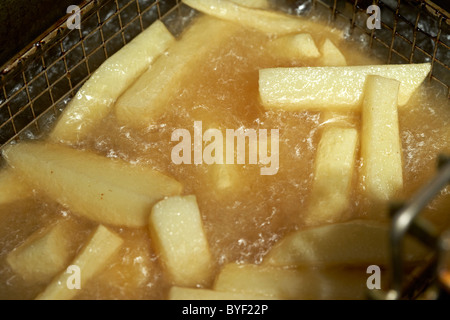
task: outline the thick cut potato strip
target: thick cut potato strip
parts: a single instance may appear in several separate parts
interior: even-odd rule
[[[378,65],[334,67],[306,67],[261,69],[259,75],[259,91],[263,106],[267,109],[279,109],[290,111],[312,110],[317,111],[360,111],[363,95],[365,80],[368,75],[377,75],[394,79],[400,82],[398,101],[400,106],[404,106],[423,81],[430,71],[430,63],[422,64],[400,65]]]
[[[288,59],[301,59],[316,58],[320,57],[320,53],[311,35],[306,33],[302,33],[300,34],[288,35],[277,38],[270,42],[268,46],[270,53],[278,57]]]
[[[320,47],[320,51],[321,55],[319,59],[322,66],[347,66],[347,62],[345,57],[342,53],[334,44],[330,39],[326,38]],[[340,112],[326,111],[321,114],[321,123],[345,124],[348,126],[353,124],[353,120],[354,114],[344,113]]]
[[[174,38],[159,19],[124,47],[104,62],[85,83],[72,100],[57,123],[50,135],[50,139],[54,141],[63,141],[71,143],[75,143],[86,136],[109,112],[111,107],[122,93],[171,45],[175,42]]]
[[[324,129],[319,145],[314,166],[314,178],[311,198],[309,207],[304,218],[307,225],[317,225],[325,223],[330,223],[344,220],[348,218],[346,212],[349,206],[351,185],[356,159],[356,153],[358,138],[357,129],[349,128],[330,127]]]
[[[53,280],[42,293],[38,295],[37,300],[69,300],[75,297],[93,277],[107,267],[109,260],[116,254],[123,244],[123,239],[100,224],[86,245],[70,264],[79,268],[80,289],[69,288],[68,283],[71,279],[72,273],[65,271]]]
[[[168,298],[170,300],[273,300],[277,298],[251,293],[224,292],[206,289],[199,289],[179,287],[171,287]]]
[[[37,282],[45,282],[50,280],[57,274],[63,270],[67,265],[70,259],[70,240],[67,235],[72,225],[66,221],[58,221],[58,222],[38,231],[34,233],[22,244],[9,253],[7,257],[7,262],[15,273],[19,275],[25,280],[30,283]]]
[[[130,164],[122,160],[103,157],[87,151],[76,150],[68,147],[46,143],[23,143],[7,146],[3,153],[10,166],[14,167],[29,184],[40,190],[61,204],[67,207],[76,214],[101,223],[132,227],[142,227],[147,225],[148,216],[154,203],[166,196],[180,194],[183,186],[175,180],[161,173],[149,168]]]
[[[390,260],[389,239],[389,225],[384,223],[365,220],[354,220],[349,222],[328,225],[297,231],[288,235],[273,247],[266,257],[263,263],[267,265],[280,266],[332,266],[341,265],[366,267],[370,265],[387,266]],[[426,255],[426,249],[413,240],[407,237],[404,260],[410,262],[418,261]]]
[[[218,194],[226,195],[228,191],[233,191],[239,190],[242,185],[240,174],[240,168],[235,164],[212,164],[209,173],[210,178],[214,181],[214,186]]]
[[[232,24],[206,16],[198,18],[182,35],[181,39],[176,42],[168,51],[167,55],[161,56],[150,69],[146,72],[119,98],[116,104],[116,115],[119,122],[130,126],[139,127],[144,127],[150,124],[167,109],[171,98],[175,95],[180,88],[183,80],[189,78],[189,76],[205,58],[210,52],[220,46],[220,44],[230,38],[239,28]]]
[[[269,1],[267,0],[233,0],[231,1],[241,6],[247,6],[245,7],[255,8],[266,9],[270,7]]]
[[[323,66],[347,66],[347,62],[345,57],[342,53],[334,44],[331,40],[327,38],[323,43],[320,49],[321,56],[320,61]]]
[[[377,76],[368,76],[367,78],[362,109],[362,131],[361,154],[363,160],[362,175],[366,194],[370,197],[376,200],[387,200],[391,199],[403,188],[402,159],[402,150],[399,132],[399,126],[397,102],[397,97],[399,93],[399,83],[398,81]]]
[[[152,212],[149,218],[149,228],[156,250],[159,254],[173,284],[180,286],[195,286],[200,284],[205,285],[211,280],[212,272],[212,258],[205,232],[204,232],[202,220],[195,196],[181,196],[169,197],[159,202],[153,207]]]
[[[320,118],[320,126],[325,127],[332,127],[355,128],[359,122],[360,116],[361,114],[358,112],[343,112],[327,111],[321,113]]]
[[[315,22],[307,18],[295,17],[280,13],[263,9],[249,8],[244,5],[242,6],[227,0],[182,0],[185,4],[199,11],[217,18],[233,22],[242,26],[253,29],[272,34],[288,34],[304,32],[321,32],[336,35],[338,38],[342,38],[342,32]]]
[[[232,292],[244,294],[250,294],[265,295],[269,297],[277,297],[283,299],[363,299],[366,288],[366,280],[368,276],[363,268],[354,270],[336,269],[311,269],[307,268],[291,269],[257,265],[240,265],[231,263],[227,265],[222,269],[217,278],[214,287],[216,291]]]
[[[32,189],[27,185],[24,182],[16,173],[15,171],[10,168],[3,168],[0,172],[0,204],[4,204],[9,203],[30,197],[32,194]]]

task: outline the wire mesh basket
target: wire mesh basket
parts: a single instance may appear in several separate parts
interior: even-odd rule
[[[0,81],[0,148],[11,141],[38,137],[49,129],[74,95],[95,70],[107,59],[125,45],[157,19],[164,21],[171,32],[176,35],[180,33],[195,11],[182,4],[181,0],[93,0],[83,2],[80,6],[81,28],[70,28],[67,23],[69,15],[63,17],[36,41],[32,43],[1,68]],[[286,1],[271,1],[272,7],[297,15],[319,12],[344,28],[349,39],[367,44],[381,60],[389,64],[430,62],[433,67],[428,80],[434,82],[450,97],[450,14],[429,0],[380,0],[376,1],[356,0],[320,0]],[[380,8],[381,15],[380,28],[367,28],[367,18],[372,14],[368,8],[373,3]]]

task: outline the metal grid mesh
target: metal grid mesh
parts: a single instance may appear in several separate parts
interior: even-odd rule
[[[0,106],[0,147],[13,140],[40,134],[64,108],[79,88],[100,65],[104,61],[157,19],[163,19],[182,9],[181,0],[87,0],[81,5],[82,29],[69,30],[66,26],[66,17],[30,48],[4,67],[1,73]],[[430,78],[438,82],[449,95],[450,77],[450,26],[449,15],[426,0],[380,0],[376,2],[382,10],[382,29],[369,31],[366,27],[367,14],[365,8],[367,0],[309,0],[313,7],[321,6],[327,9],[336,20],[344,20],[352,26],[351,30],[354,36],[359,34],[369,37],[369,45],[377,52],[383,55],[387,63],[406,63],[431,62],[433,67]]]

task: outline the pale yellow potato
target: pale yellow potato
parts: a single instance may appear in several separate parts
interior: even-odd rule
[[[23,243],[8,254],[6,260],[13,271],[29,283],[44,282],[50,281],[53,277],[64,269],[70,261],[70,241],[68,234],[71,224],[66,221],[58,221],[58,222],[39,230],[34,233]]]
[[[240,189],[242,185],[241,177],[242,173],[238,165],[236,164],[226,164],[226,148],[224,148],[223,153],[224,164],[211,164],[208,173],[209,177],[213,182],[216,192],[220,195],[226,196],[229,193],[226,191],[235,191]]]
[[[236,164],[213,164],[211,166],[209,175],[214,182],[214,186],[219,193],[226,191],[231,191],[235,190],[240,187],[240,170]]]
[[[288,59],[317,58],[320,57],[320,53],[311,35],[306,33],[302,33],[300,34],[288,35],[277,38],[270,42],[268,46],[270,53],[275,55],[278,57]]]
[[[330,223],[342,221],[348,218],[348,209],[350,202],[351,185],[355,167],[357,145],[358,141],[358,134],[357,129],[352,128],[326,127],[323,131],[319,144],[314,165],[314,177],[311,197],[309,206],[303,217],[306,225],[317,225],[325,223]]]
[[[269,1],[267,0],[232,0],[232,2],[241,6],[247,6],[245,7],[255,8],[266,9],[270,7]]]
[[[370,265],[387,266],[390,262],[390,239],[389,234],[390,228],[389,224],[375,221],[363,220],[353,220],[348,222],[333,224],[301,230],[289,234],[274,246],[264,259],[263,263],[267,265],[280,266],[336,266],[341,265],[366,267]],[[404,261],[411,262],[419,261],[426,255],[426,249],[410,238],[407,238],[404,257]]]
[[[3,154],[7,161],[29,184],[68,208],[74,213],[89,219],[106,224],[131,227],[142,227],[147,225],[148,219],[152,206],[159,200],[166,196],[175,195],[182,193],[182,185],[172,178],[145,166],[133,165],[123,160],[107,158],[88,151],[83,151],[60,145],[56,145],[44,142],[24,142],[8,146],[4,149]]]
[[[364,97],[362,108],[362,129],[361,154],[363,162],[362,171],[362,181],[365,193],[370,197],[377,200],[388,200],[393,198],[403,187],[402,157],[401,143],[399,133],[398,108],[399,81],[378,76],[368,76],[366,82]]]
[[[342,31],[329,27],[321,23],[316,22],[308,18],[296,17],[285,14],[267,10],[247,7],[243,5],[239,5],[231,1],[223,0],[183,0],[183,3],[199,11],[209,15],[241,25],[241,26],[272,34],[289,34],[303,32],[321,32],[336,36],[338,38],[342,38]]]
[[[216,291],[232,292],[244,294],[250,294],[265,295],[272,298],[277,297],[281,299],[312,299],[316,300],[325,299],[361,299],[365,298],[366,282],[368,276],[365,269],[346,270],[336,269],[312,269],[306,268],[300,269],[296,268],[292,269],[269,266],[255,265],[248,264],[242,265],[232,263],[224,266],[217,278],[214,287]]]
[[[64,111],[50,135],[50,140],[75,143],[86,136],[110,111],[112,106],[121,94],[143,73],[148,69],[151,64],[175,42],[174,38],[161,21],[157,20],[150,26],[120,50],[106,60],[92,75],[76,94]]]
[[[115,111],[117,118],[120,123],[134,127],[145,127],[154,122],[169,106],[170,99],[174,96],[181,87],[182,82],[189,78],[189,75],[197,69],[199,64],[205,60],[208,54],[230,38],[238,29],[236,25],[206,16],[198,18],[182,35],[174,45],[170,47],[167,54],[162,56],[117,100]]]
[[[209,164],[207,170],[206,179],[212,186],[218,197],[227,197],[230,193],[240,189],[242,185],[241,176],[242,174],[238,164],[226,164],[226,149],[224,144],[223,149],[223,163],[217,163]],[[215,119],[202,119],[202,126],[205,131],[212,129],[219,130],[222,134],[223,141],[226,141],[226,136],[225,134],[226,128],[219,124],[219,121]]]
[[[0,172],[0,204],[4,204],[9,203],[31,197],[32,195],[32,189],[17,175],[15,171],[10,168],[2,168]]]
[[[95,286],[99,288],[102,287],[108,291],[102,296],[108,299],[115,297],[113,292],[120,292],[120,297],[125,297],[132,300],[142,298],[142,294],[149,284],[155,281],[155,275],[159,273],[160,268],[159,263],[154,256],[154,252],[151,247],[147,230],[144,228],[141,229],[127,230],[120,235],[124,241],[120,254],[120,259],[114,259],[110,264],[106,270],[104,270],[95,277]]]
[[[202,218],[194,195],[180,196],[169,197],[159,202],[153,208],[149,220],[149,228],[154,247],[158,253],[172,284],[178,286],[195,286],[201,284],[206,285],[211,279],[213,270],[212,267],[212,259],[206,235],[203,226]]]
[[[359,123],[360,115],[362,115],[358,112],[345,112],[327,111],[323,111],[320,116],[320,126],[324,127],[333,126],[348,127],[346,128],[355,127]]]
[[[431,66],[430,62],[422,64],[386,65],[351,66],[341,67],[305,67],[260,69],[259,74],[259,90],[262,103],[266,109],[279,109],[290,111],[312,110],[317,111],[360,111],[363,95],[365,80],[368,75],[377,75],[397,80],[401,83],[399,91],[398,102],[400,106],[404,106],[429,73]]]
[[[320,58],[320,62],[322,66],[347,66],[347,62],[345,57],[342,53],[334,44],[331,40],[327,38],[323,43],[320,49],[321,56]]]
[[[277,298],[264,295],[260,295],[252,293],[248,293],[226,292],[218,291],[207,289],[190,288],[178,287],[175,286],[170,289],[168,297],[169,300],[273,300]]]
[[[64,271],[51,282],[42,293],[37,296],[35,300],[69,300],[75,297],[93,277],[107,267],[109,262],[119,250],[123,243],[123,239],[102,225],[99,225],[84,247],[70,264],[78,267],[80,271],[80,284],[81,288],[77,289],[70,289],[67,283],[71,281],[71,276],[76,274]]]

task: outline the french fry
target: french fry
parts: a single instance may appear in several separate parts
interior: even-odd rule
[[[274,40],[269,43],[268,47],[271,53],[276,55],[277,57],[289,59],[316,58],[320,57],[320,53],[318,49],[315,44],[314,40],[310,34],[304,33],[300,33],[302,34],[286,35],[278,38]]]
[[[321,56],[320,61],[322,66],[347,66],[346,58],[345,57],[342,53],[334,44],[331,40],[327,38],[323,43],[320,49]]]
[[[304,220],[307,225],[316,225],[326,223],[330,223],[345,220],[347,217],[346,211],[349,205],[352,178],[355,166],[356,150],[358,139],[358,133],[356,129],[350,128],[328,127],[324,129],[318,148],[314,168],[314,178],[311,198],[309,207],[305,213]]]
[[[112,232],[102,225],[100,225],[93,234],[91,238],[86,245],[72,262],[71,265],[79,267],[80,289],[73,288],[69,288],[68,283],[72,274],[68,272],[64,271],[51,282],[42,293],[37,296],[36,300],[69,300],[75,297],[93,277],[107,267],[109,261],[118,251],[122,245],[123,241],[119,236]]]
[[[168,50],[168,54],[163,56],[154,63],[150,69],[143,74],[117,101],[115,110],[117,118],[120,123],[135,127],[143,127],[147,126],[151,123],[168,108],[170,100],[180,88],[182,81],[187,78],[197,67],[200,62],[204,60],[206,55],[232,36],[239,29],[235,25],[206,16],[198,18],[182,35],[181,38]]]
[[[320,58],[320,64],[323,66],[346,66],[347,64],[345,57],[342,53],[334,44],[330,39],[326,38],[322,44],[320,48],[321,57]],[[338,112],[326,111],[321,114],[321,121],[324,123],[331,123],[335,124],[337,123],[351,125],[352,121],[353,114]]]
[[[63,141],[71,143],[75,143],[84,137],[110,112],[112,106],[120,95],[170,46],[176,41],[161,21],[157,20],[148,28],[103,63],[77,93],[60,118],[50,135],[51,141]]]
[[[226,198],[232,192],[239,190],[242,185],[242,176],[240,166],[235,163],[231,164],[226,164],[226,148],[222,147],[223,163],[209,163],[205,171],[205,182],[211,186],[216,196]],[[219,119],[206,117],[205,118],[199,115],[202,125],[203,130],[205,130],[205,135],[208,130],[218,130],[222,133],[227,129],[221,125]],[[214,154],[219,151],[215,148]]]
[[[399,83],[398,81],[377,76],[368,76],[366,82],[362,112],[362,131],[361,154],[363,161],[362,174],[365,193],[369,196],[377,200],[388,200],[394,197],[403,187],[402,160],[401,144],[400,140],[397,104],[397,97],[399,93]]]
[[[214,285],[214,290],[219,291],[261,295],[274,298],[289,299],[363,299],[365,295],[367,275],[365,269],[352,270],[330,269],[291,269],[268,266],[254,265],[240,265],[231,263],[225,266],[219,274]]]
[[[180,194],[183,186],[175,180],[161,173],[149,168],[131,164],[123,160],[106,158],[87,151],[76,150],[69,147],[42,142],[24,142],[15,145],[11,145],[5,148],[3,153],[8,163],[20,173],[25,181],[61,204],[68,207],[73,213],[101,223],[132,227],[142,227],[147,225],[149,214],[154,203],[166,196]]]
[[[290,111],[312,110],[317,111],[360,111],[365,81],[368,75],[377,75],[397,80],[401,83],[398,98],[399,107],[405,105],[411,96],[417,89],[430,71],[430,63],[422,64],[400,65],[381,65],[334,67],[309,67],[261,69],[259,73],[259,91],[263,106],[267,109],[279,109]]]
[[[159,254],[173,284],[177,286],[195,286],[199,284],[205,285],[211,280],[212,274],[212,258],[206,236],[204,231],[201,217],[195,196],[192,195],[188,196],[179,196],[169,197],[157,203],[153,208],[149,220],[149,228],[152,240],[156,250]]]
[[[277,298],[267,296],[249,293],[224,292],[206,289],[200,289],[177,287],[175,286],[170,288],[168,299],[171,300],[273,300]]]
[[[9,203],[33,196],[32,195],[32,189],[17,175],[15,171],[10,168],[3,168],[0,172],[0,204],[4,204]]]
[[[242,185],[241,176],[241,170],[237,164],[226,164],[226,151],[224,147],[223,154],[224,164],[219,164],[215,163],[211,165],[209,169],[208,174],[209,179],[213,181],[213,185],[218,195],[222,195],[227,196],[229,191],[234,191],[239,190]],[[221,128],[218,124],[215,128]]]
[[[212,164],[210,174],[212,180],[214,181],[214,185],[216,189],[219,193],[223,192],[227,190],[236,190],[236,188],[239,188],[240,180],[240,176],[239,169],[236,164]]]
[[[63,221],[58,222],[38,231],[34,233],[22,244],[9,253],[6,260],[14,272],[22,277],[26,281],[31,283],[40,282],[45,282],[49,281],[57,274],[63,270],[70,260],[70,240],[67,236],[70,226],[69,222]]]
[[[196,10],[223,20],[227,20],[245,27],[272,34],[276,34],[280,35],[304,32],[318,32],[322,31],[336,36],[342,39],[342,32],[319,23],[315,22],[310,19],[301,18],[267,10],[251,8],[239,5],[230,1],[224,0],[183,0],[184,3]]]
[[[384,223],[366,220],[354,220],[347,222],[334,224],[311,228],[294,232],[288,235],[275,245],[264,259],[263,264],[275,266],[334,266],[341,265],[366,267],[370,265],[387,266],[390,260],[389,225]],[[411,262],[419,261],[426,255],[426,249],[412,239],[406,238],[404,261]]]
[[[355,127],[358,122],[359,124],[360,115],[362,115],[358,112],[342,112],[326,111],[321,113],[320,118],[320,125],[325,127],[332,126],[337,126],[344,127],[348,128]]]
[[[238,5],[243,6],[254,8],[266,9],[270,7],[269,1],[267,0],[231,0]]]
[[[109,292],[101,296],[105,299],[109,299],[117,297],[119,299],[139,299],[147,288],[148,284],[155,280],[154,276],[159,273],[158,261],[154,260],[154,252],[151,248],[147,228],[126,230],[119,235],[124,241],[121,250],[120,259],[115,259],[108,267],[95,277],[95,287],[101,287]],[[158,272],[154,271],[158,268]]]
[[[233,192],[240,189],[242,185],[241,177],[242,178],[241,170],[237,164],[226,164],[226,149],[224,146],[223,150],[223,164],[218,163],[214,163],[209,165],[207,171],[207,178],[208,182],[212,182],[212,186],[217,195],[221,197],[227,197],[229,194],[229,192]],[[204,119],[203,122],[203,128],[207,130],[216,129],[224,132],[226,128],[223,127],[217,119]]]

